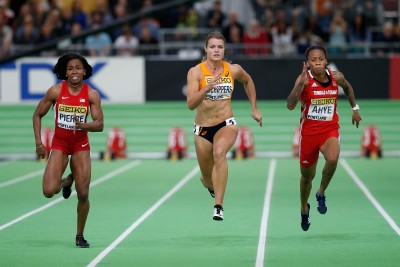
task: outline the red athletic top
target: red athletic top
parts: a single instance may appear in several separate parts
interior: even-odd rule
[[[75,96],[69,93],[68,87],[66,81],[62,81],[62,87],[61,92],[53,108],[55,117],[55,129],[54,138],[63,141],[63,143],[68,143],[72,145],[78,143],[84,142],[88,143],[88,135],[86,130],[82,130],[76,129],[74,132],[74,127],[75,123],[74,119],[74,115],[82,122],[86,122],[89,111],[89,105],[88,86],[85,82],[79,94]]]
[[[311,71],[308,71],[308,75],[309,79],[307,87],[305,87],[300,96],[300,99],[302,103],[301,110],[301,117],[300,122],[302,135],[315,135],[340,128],[338,121],[339,121],[337,110],[338,86],[330,70],[326,70],[328,76],[330,76],[330,83],[322,84],[313,78]]]

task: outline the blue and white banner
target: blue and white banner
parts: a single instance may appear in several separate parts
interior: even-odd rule
[[[87,57],[88,62],[93,68],[93,74],[86,82],[100,93],[103,102],[118,103],[144,103],[145,99],[145,61],[143,57],[121,58],[91,58]],[[39,101],[50,87],[59,82],[56,77],[52,72],[53,67],[59,58],[26,57],[4,65],[0,65],[0,104],[14,104]]]

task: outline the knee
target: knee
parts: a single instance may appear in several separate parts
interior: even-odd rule
[[[77,194],[77,197],[79,202],[84,202],[88,201],[89,191],[88,189],[78,189],[76,190]]]
[[[315,170],[301,170],[301,181],[305,183],[311,183],[314,178],[316,173],[315,174]]]
[[[332,166],[336,166],[338,162],[338,157],[334,156],[330,157],[326,157],[326,165]]]
[[[88,194],[77,194],[78,201],[81,202],[87,202],[88,200]]]
[[[303,175],[302,174],[301,179],[303,182],[304,183],[311,183],[314,177],[315,176],[309,175]]]
[[[223,160],[226,158],[226,151],[220,147],[216,147],[216,149],[215,147],[213,153],[214,161],[217,162]]]
[[[43,195],[47,198],[51,198],[55,195],[55,191],[53,190],[45,189],[44,187],[43,191]]]

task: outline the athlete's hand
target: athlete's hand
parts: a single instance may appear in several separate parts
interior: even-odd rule
[[[75,113],[74,114],[74,123],[75,121],[74,128],[74,134],[77,129],[82,129],[82,124],[84,123],[81,123]]]
[[[261,113],[257,110],[253,112],[252,116],[254,120],[256,120],[260,127],[261,126],[262,128],[262,117]]]
[[[210,91],[215,87],[215,86],[221,83],[220,81],[219,81],[222,75],[223,71],[222,69],[221,71],[216,74],[210,81],[207,85],[208,86],[210,86],[206,89],[208,93]]]
[[[303,68],[301,74],[301,79],[300,77],[301,84],[304,84],[305,81],[309,79],[308,78],[307,71],[308,71],[307,64],[306,62],[303,62]]]
[[[354,111],[352,117],[352,125],[356,124],[357,129],[361,120],[362,122],[362,119],[358,111]]]
[[[40,145],[36,145],[36,152],[39,157],[39,158],[44,159],[45,157],[46,149],[45,151],[45,146],[42,144],[38,144]]]

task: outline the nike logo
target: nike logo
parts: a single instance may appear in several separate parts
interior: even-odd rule
[[[201,132],[202,137],[203,136],[207,134],[207,131],[202,131],[204,132]]]
[[[80,146],[85,147],[90,143],[87,143]]]
[[[65,100],[63,99],[68,99],[70,97],[64,97],[63,95],[62,99]]]

